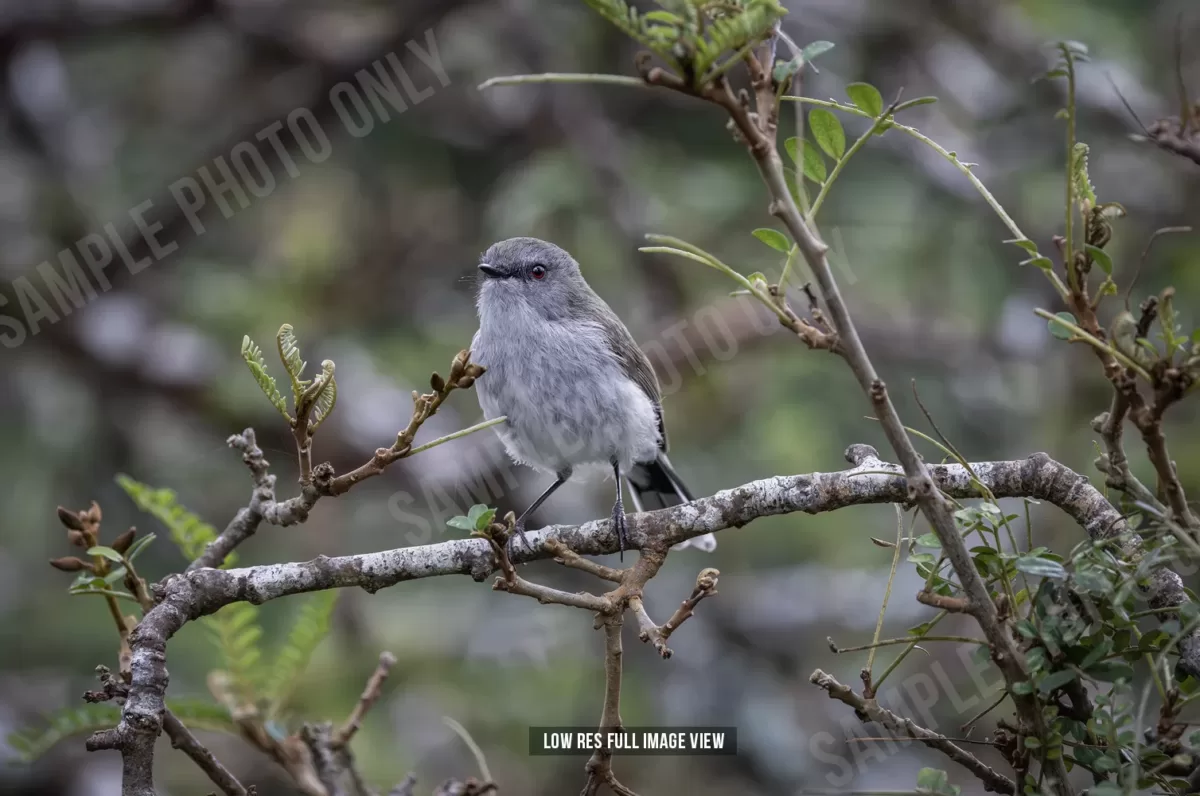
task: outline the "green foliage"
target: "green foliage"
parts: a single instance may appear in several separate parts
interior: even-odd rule
[[[177,503],[176,494],[170,489],[155,489],[123,474],[117,477],[117,483],[141,510],[155,517],[166,527],[171,538],[189,561],[196,559],[204,552],[206,545],[217,537],[215,529]],[[231,566],[237,559],[232,552],[226,558],[223,566]]]
[[[1055,319],[1048,320],[1047,325],[1050,332],[1054,337],[1064,340],[1071,340],[1075,333],[1071,327],[1059,322],[1059,318],[1067,324],[1077,325],[1077,320],[1074,315],[1068,312],[1060,312],[1055,314]]]
[[[454,528],[471,532],[480,532],[485,530],[495,517],[496,510],[483,504],[475,504],[470,509],[467,516],[459,515],[448,520],[447,525]]]
[[[804,176],[815,183],[823,185],[827,178],[826,167],[820,152],[814,144],[806,139],[803,143],[802,162],[802,169]]]
[[[303,380],[302,375],[307,363],[301,359],[298,343],[293,328],[290,324],[283,324],[277,334],[277,347],[279,355],[289,375],[294,398],[296,401],[310,382]]]
[[[326,590],[306,597],[293,623],[286,641],[280,650],[271,669],[271,677],[266,686],[265,695],[268,705],[268,720],[276,718],[281,712],[307,666],[316,647],[329,633],[332,615],[340,592],[336,590]]]
[[[242,704],[253,704],[257,699],[263,680],[259,665],[262,656],[259,642],[263,632],[258,620],[258,607],[248,602],[238,602],[226,606],[202,621],[209,630],[222,658],[224,670],[229,674],[235,694]]]
[[[923,768],[918,772],[917,783],[917,789],[921,794],[931,796],[959,796],[961,790],[959,786],[950,785],[946,771],[929,768]]]
[[[668,62],[678,73],[689,75],[700,84],[722,73],[739,58],[739,52],[763,40],[786,11],[776,0],[729,0],[725,2],[700,2],[689,0],[662,5],[669,10],[647,12],[643,15],[622,0],[584,0],[590,7],[629,36]],[[717,63],[725,53],[732,53],[725,62]],[[813,57],[824,49],[816,47]]]
[[[1088,173],[1088,158],[1089,148],[1087,144],[1081,143],[1075,143],[1072,159],[1071,176],[1074,186],[1074,194],[1077,200],[1088,209],[1096,204],[1097,200],[1095,192]]]
[[[21,761],[28,763],[35,761],[56,744],[65,739],[113,727],[119,723],[121,708],[110,703],[99,703],[63,708],[43,716],[38,725],[10,734],[6,739]],[[239,731],[222,707],[210,702],[189,699],[173,700],[168,699],[168,708],[190,728],[213,731],[223,731],[235,734]]]
[[[760,228],[754,230],[752,234],[758,239],[768,246],[775,250],[785,254],[789,253],[791,248],[790,240],[784,235],[776,230],[768,228]]]
[[[1110,256],[1102,249],[1097,246],[1090,244],[1086,244],[1085,248],[1091,257],[1093,262],[1100,267],[1107,276],[1111,276],[1113,272],[1113,264]]]
[[[853,103],[860,109],[872,117],[879,117],[883,112],[885,107],[880,92],[872,85],[865,83],[852,83],[847,85],[846,92]]]
[[[275,381],[267,372],[267,367],[260,348],[248,336],[244,336],[241,349],[242,356],[260,388],[275,408],[290,422],[292,418],[288,413],[285,400],[279,391]]]
[[[242,355],[263,392],[291,425],[295,426],[301,416],[307,417],[307,429],[310,436],[332,412],[337,400],[337,387],[335,377],[335,364],[329,360],[322,361],[322,372],[311,380],[303,379],[303,373],[307,364],[301,357],[298,342],[291,324],[285,324],[280,327],[276,338],[278,354],[288,374],[293,396],[293,403],[297,417],[293,418],[287,410],[286,402],[266,370],[266,365],[259,347],[246,336],[242,342]]]
[[[845,153],[845,136],[843,128],[837,117],[831,112],[823,108],[814,108],[809,115],[809,124],[816,142],[825,153],[836,161],[841,159]]]
[[[119,564],[124,562],[120,553],[110,547],[104,546],[95,546],[90,548],[86,551],[88,556],[100,556]]]
[[[331,360],[325,360],[322,364],[322,372],[314,382],[314,386],[320,385],[310,416],[310,430],[314,432],[331,413],[336,403],[337,397],[337,385],[334,377],[335,365]]]

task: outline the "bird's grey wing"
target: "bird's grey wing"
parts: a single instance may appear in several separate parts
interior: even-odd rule
[[[659,448],[667,451],[667,437],[661,403],[661,389],[655,373],[649,360],[636,343],[626,327],[607,305],[603,305],[602,310],[597,315],[607,341],[626,374],[650,399],[657,415],[660,438]]]

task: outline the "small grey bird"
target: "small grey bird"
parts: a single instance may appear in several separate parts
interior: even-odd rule
[[[597,464],[610,466],[616,482],[616,495],[611,517],[623,556],[627,540],[621,476],[626,479],[637,511],[664,508],[693,500],[668,460],[659,383],[650,363],[619,318],[584,280],[578,263],[563,249],[537,238],[521,237],[494,243],[483,256],[479,267],[482,277],[477,302],[480,327],[472,342],[472,359],[488,369],[475,386],[485,418],[507,416],[507,422],[496,429],[513,460],[554,475],[556,479],[518,518],[516,527],[524,542],[525,520],[580,467]],[[711,534],[689,541],[706,551],[716,547]]]

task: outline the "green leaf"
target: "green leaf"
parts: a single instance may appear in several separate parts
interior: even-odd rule
[[[449,519],[446,524],[450,527],[455,528],[460,530],[471,531],[475,530],[474,522],[466,516],[459,515]]]
[[[125,554],[125,559],[131,562],[135,560],[137,556],[157,538],[154,533],[147,533],[134,541]]]
[[[1040,740],[1033,736],[1027,736],[1024,741],[1025,748],[1030,749],[1039,749],[1042,745]]]
[[[1054,690],[1062,687],[1077,679],[1078,673],[1072,669],[1065,669],[1050,673],[1039,682],[1039,690],[1044,694],[1048,694]]]
[[[801,165],[801,156],[798,150],[800,141],[798,137],[793,136],[786,139],[784,144],[786,152],[794,164]]]
[[[826,168],[821,153],[813,143],[806,139],[803,142],[802,168],[805,177],[818,184],[824,184],[827,178]]]
[[[780,85],[784,83],[800,70],[804,62],[802,56],[797,56],[789,60],[781,60],[776,62],[772,74],[773,80]]]
[[[1039,255],[1019,263],[1019,265],[1033,265],[1048,273],[1053,270],[1053,262],[1047,257]]]
[[[820,55],[831,50],[835,47],[834,43],[822,40],[818,40],[810,43],[802,48],[801,56],[806,63],[810,62]]]
[[[274,378],[268,375],[266,365],[261,350],[248,336],[244,336],[241,349],[241,354],[260,388],[275,408],[290,422],[291,418],[287,410],[285,399],[279,391]]]
[[[279,355],[289,375],[292,387],[294,401],[298,402],[300,397],[309,383],[301,378],[306,364],[301,358],[297,341],[293,328],[290,324],[283,324],[277,334],[277,347]]]
[[[310,431],[315,431],[333,410],[337,399],[337,388],[334,374],[335,364],[330,360],[324,360],[322,364],[322,374],[316,378],[323,384],[315,400],[310,416]]]
[[[949,784],[948,777],[945,771],[928,768],[923,768],[918,772],[917,783],[917,788],[934,796],[958,796],[961,791],[960,787]]]
[[[773,249],[786,254],[790,252],[791,246],[790,242],[787,237],[778,231],[770,228],[759,228],[754,230],[752,234],[758,239]]]
[[[1093,206],[1096,202],[1096,196],[1088,174],[1088,156],[1089,148],[1087,144],[1081,143],[1075,143],[1072,160],[1072,178],[1074,182],[1076,199],[1081,202],[1086,201]]]
[[[294,619],[286,641],[277,655],[266,688],[269,720],[278,716],[295,690],[316,648],[329,633],[332,615],[339,595],[338,590],[327,590],[307,596]]]
[[[1065,568],[1058,562],[1045,558],[1027,555],[1019,557],[1014,564],[1018,570],[1027,574],[1041,577],[1065,580],[1067,576]]]
[[[835,160],[840,160],[845,152],[845,136],[843,128],[837,117],[831,112],[823,108],[814,108],[809,115],[809,124],[816,142],[826,154]]]
[[[643,19],[675,25],[681,25],[684,21],[682,18],[670,12],[661,10],[655,10],[643,14]]]
[[[1038,255],[1038,248],[1036,243],[1028,239],[1009,239],[1009,240],[1002,241],[1007,244],[1013,244],[1019,246],[1031,255]]]
[[[897,105],[896,112],[918,106],[936,103],[938,101],[937,97],[931,96],[925,96],[903,102]]]
[[[1102,659],[1111,653],[1113,646],[1113,640],[1110,638],[1105,638],[1093,648],[1089,652],[1079,665],[1085,672]]]
[[[1018,681],[1011,686],[1011,692],[1016,695],[1028,695],[1033,693],[1033,684],[1029,681],[1025,680],[1023,681]]]
[[[1100,681],[1113,682],[1122,679],[1130,681],[1135,673],[1129,664],[1116,660],[1107,661],[1100,661],[1085,669],[1085,673],[1090,677]]]
[[[931,532],[919,536],[915,541],[918,546],[930,548],[940,548],[941,544],[936,534]]]
[[[178,504],[175,493],[168,489],[155,489],[122,474],[117,476],[117,482],[139,508],[159,520],[167,529],[172,540],[190,562],[203,553],[207,544],[216,539],[216,530]],[[229,553],[222,566],[232,566],[236,559],[235,553]]]
[[[882,96],[878,90],[870,84],[858,82],[847,85],[846,92],[849,97],[858,108],[873,117],[878,117],[883,113],[884,107]]]
[[[104,546],[95,546],[90,548],[86,551],[89,556],[100,556],[114,562],[123,563],[122,555],[110,547]]]
[[[1047,324],[1049,331],[1054,337],[1065,340],[1069,340],[1074,336],[1074,331],[1069,327],[1059,323],[1054,320],[1048,320]],[[1077,324],[1075,316],[1068,312],[1058,312],[1055,316],[1073,325]]]

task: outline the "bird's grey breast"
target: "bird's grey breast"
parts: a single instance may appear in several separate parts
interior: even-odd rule
[[[649,397],[629,379],[607,342],[603,331],[597,324],[570,318],[550,320],[518,301],[497,312],[485,303],[481,302],[481,327],[475,338],[473,359],[488,369],[476,384],[483,413],[489,418],[505,415],[509,418],[500,434],[512,456],[520,461],[552,472],[590,462],[606,462],[615,456],[627,466],[630,461],[653,458],[657,443],[657,416]]]

